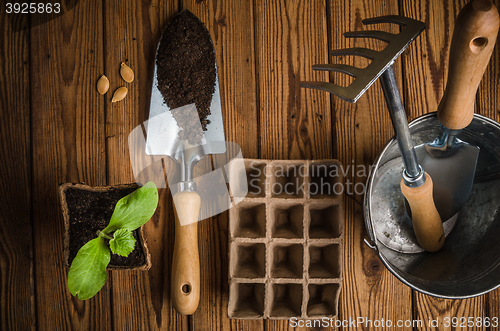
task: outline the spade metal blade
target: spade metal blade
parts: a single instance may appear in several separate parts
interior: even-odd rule
[[[157,83],[156,68],[153,83],[150,106],[150,114],[147,129],[146,154],[151,155],[163,155],[172,157],[178,161],[181,151],[195,147],[186,140],[182,140],[178,139],[178,134],[181,129],[174,118],[170,109],[165,103],[162,95],[158,88]],[[226,152],[225,136],[224,131],[222,115],[218,77],[216,76],[215,90],[212,97],[210,108],[211,114],[207,116],[207,126],[199,143],[200,159],[203,155],[210,154],[220,154]],[[192,103],[181,107],[192,113],[192,117],[197,117],[197,113]]]
[[[212,95],[210,106],[210,113],[207,117],[206,125],[201,138],[193,142],[193,139],[187,139],[187,137],[179,136],[179,132],[182,130],[172,111],[179,111],[184,113],[183,119],[188,118],[193,121],[198,121],[201,128],[201,124],[194,103],[188,103],[179,107],[172,109],[168,106],[158,86],[158,62],[155,63],[151,97],[149,118],[147,128],[146,154],[151,155],[162,155],[169,156],[177,160],[183,157],[183,151],[190,150],[190,157],[194,157],[196,161],[208,154],[218,154],[226,152],[225,136],[224,131],[221,105],[218,75],[213,44],[210,39],[211,51],[214,54],[215,80],[210,82],[214,84],[214,91]],[[178,30],[167,27],[163,33],[157,48],[156,58],[162,57],[161,47],[162,40],[166,40],[174,34],[180,33]],[[183,11],[177,15],[188,22],[202,26],[206,30],[203,24],[198,18],[188,11]],[[208,38],[210,38],[207,30],[206,32]],[[184,56],[182,53],[178,56]]]
[[[419,163],[431,177],[434,183],[434,190],[433,194],[436,207],[443,221],[446,221],[459,212],[469,197],[473,184],[475,171],[479,152],[479,148],[455,138],[455,142],[448,146],[439,139],[432,143],[419,145],[415,149]]]

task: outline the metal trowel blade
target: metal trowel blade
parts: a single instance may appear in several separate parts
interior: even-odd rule
[[[192,156],[200,160],[204,155],[211,154],[220,154],[226,152],[226,146],[222,114],[219,83],[218,77],[217,62],[214,63],[216,71],[214,86],[210,107],[210,115],[207,116],[207,121],[206,128],[200,141],[196,144],[192,145],[185,139],[179,139],[178,134],[181,129],[177,122],[172,114],[171,109],[167,106],[161,93],[158,87],[158,76],[157,64],[155,60],[149,116],[147,127],[146,154],[151,155],[162,155],[169,156],[177,160],[181,158],[183,151],[195,148],[197,151]],[[183,112],[189,112],[189,118],[198,118],[195,105],[189,104],[178,108],[184,108]],[[189,19],[198,21],[202,26],[203,24],[198,18],[188,11],[184,10],[178,15],[187,15]],[[158,42],[156,58],[158,58],[158,53],[161,45]],[[163,34],[168,33],[166,28],[160,38],[160,43],[163,38]],[[212,42],[212,51],[215,55],[215,50]]]
[[[435,205],[444,223],[445,222],[459,212],[469,197],[473,184],[479,151],[479,147],[474,146],[467,143],[456,138],[455,143],[450,146],[440,144],[438,139],[434,142],[417,146],[415,149],[419,163],[432,179],[434,189],[433,193]]]
[[[181,129],[172,115],[170,109],[164,102],[163,97],[157,86],[156,66],[155,69],[150,106],[150,114],[147,129],[146,154],[151,155],[166,155],[178,160],[181,151],[196,147],[191,145],[185,140],[178,140],[178,133]],[[216,76],[215,86],[210,107],[211,114],[207,116],[207,125],[199,144],[202,148],[199,156],[210,154],[218,154],[226,152],[226,148],[219,87],[218,76]],[[196,109],[191,105],[182,106],[188,111],[194,111],[193,117],[197,117]]]

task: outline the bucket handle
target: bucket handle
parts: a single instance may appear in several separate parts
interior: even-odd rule
[[[374,243],[369,241],[370,240],[365,238],[364,241],[365,244],[371,249],[378,253],[378,251],[377,247]]]

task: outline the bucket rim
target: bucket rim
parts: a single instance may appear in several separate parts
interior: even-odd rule
[[[426,290],[416,285],[411,283],[403,277],[393,268],[391,264],[381,253],[379,247],[382,243],[377,238],[373,226],[370,209],[370,199],[372,191],[375,174],[379,168],[382,157],[386,154],[387,150],[392,143],[396,142],[397,138],[394,135],[387,143],[378,155],[370,172],[367,182],[363,205],[364,211],[364,221],[368,236],[371,242],[370,244],[366,243],[370,248],[374,249],[377,255],[387,269],[400,281],[412,289],[424,294],[438,298],[445,299],[465,299],[472,298],[486,294],[500,287],[500,283],[490,287],[480,292],[468,295],[446,295],[434,293]],[[431,118],[437,117],[437,112],[433,112],[417,117],[408,124],[410,129],[416,125]],[[490,118],[480,114],[474,113],[473,120],[478,120],[483,121],[490,125],[494,126],[500,130],[500,123],[497,122]]]

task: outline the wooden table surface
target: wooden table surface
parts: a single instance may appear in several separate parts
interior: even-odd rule
[[[228,213],[200,222],[201,298],[198,310],[190,317],[179,316],[173,309],[169,297],[169,289],[173,243],[173,209],[169,192],[162,190],[157,215],[144,227],[154,266],[148,271],[112,271],[104,288],[92,300],[80,301],[71,296],[66,285],[67,270],[63,266],[63,223],[57,188],[61,182],[84,182],[90,185],[110,185],[134,181],[129,159],[127,138],[130,131],[147,119],[154,56],[159,35],[171,18],[182,9],[189,9],[205,23],[213,38],[219,69],[223,115],[227,139],[241,145],[244,157],[270,159],[339,159],[344,166],[369,166],[394,133],[380,86],[378,82],[355,104],[349,104],[324,92],[302,89],[298,85],[301,80],[328,80],[327,73],[313,73],[311,64],[332,62],[328,50],[365,45],[365,40],[347,40],[340,35],[345,31],[362,29],[361,19],[382,15],[398,14],[424,21],[428,27],[395,64],[409,119],[436,110],[446,83],[449,46],[455,17],[466,0],[275,0],[253,0],[243,1],[201,0],[149,1],[87,0],[78,2],[72,10],[44,24],[35,25],[33,16],[19,14],[14,21],[27,29],[15,32],[3,7],[0,13],[0,135],[2,160],[0,164],[0,330],[292,330],[287,321],[241,321],[227,319],[228,289],[227,251]],[[414,329],[430,330],[427,320],[440,318],[440,330],[444,317],[500,317],[500,291],[465,300],[444,300],[417,293],[396,279],[362,241],[366,238],[361,195],[354,193],[345,195],[343,262],[343,280],[338,319],[346,320],[359,318],[398,321],[423,320],[423,326]],[[497,46],[477,95],[477,112],[500,121],[499,106],[500,52]],[[137,75],[124,102],[110,103],[112,93],[101,96],[94,89],[98,78],[105,73],[109,78],[112,90],[124,84],[118,74],[121,61],[128,62]],[[365,183],[367,176],[347,174],[350,182]],[[331,77],[344,85],[349,81],[340,74]],[[478,327],[465,329],[489,330],[494,328]],[[367,45],[376,49],[380,44],[372,42]],[[342,329],[358,329],[351,325]]]

